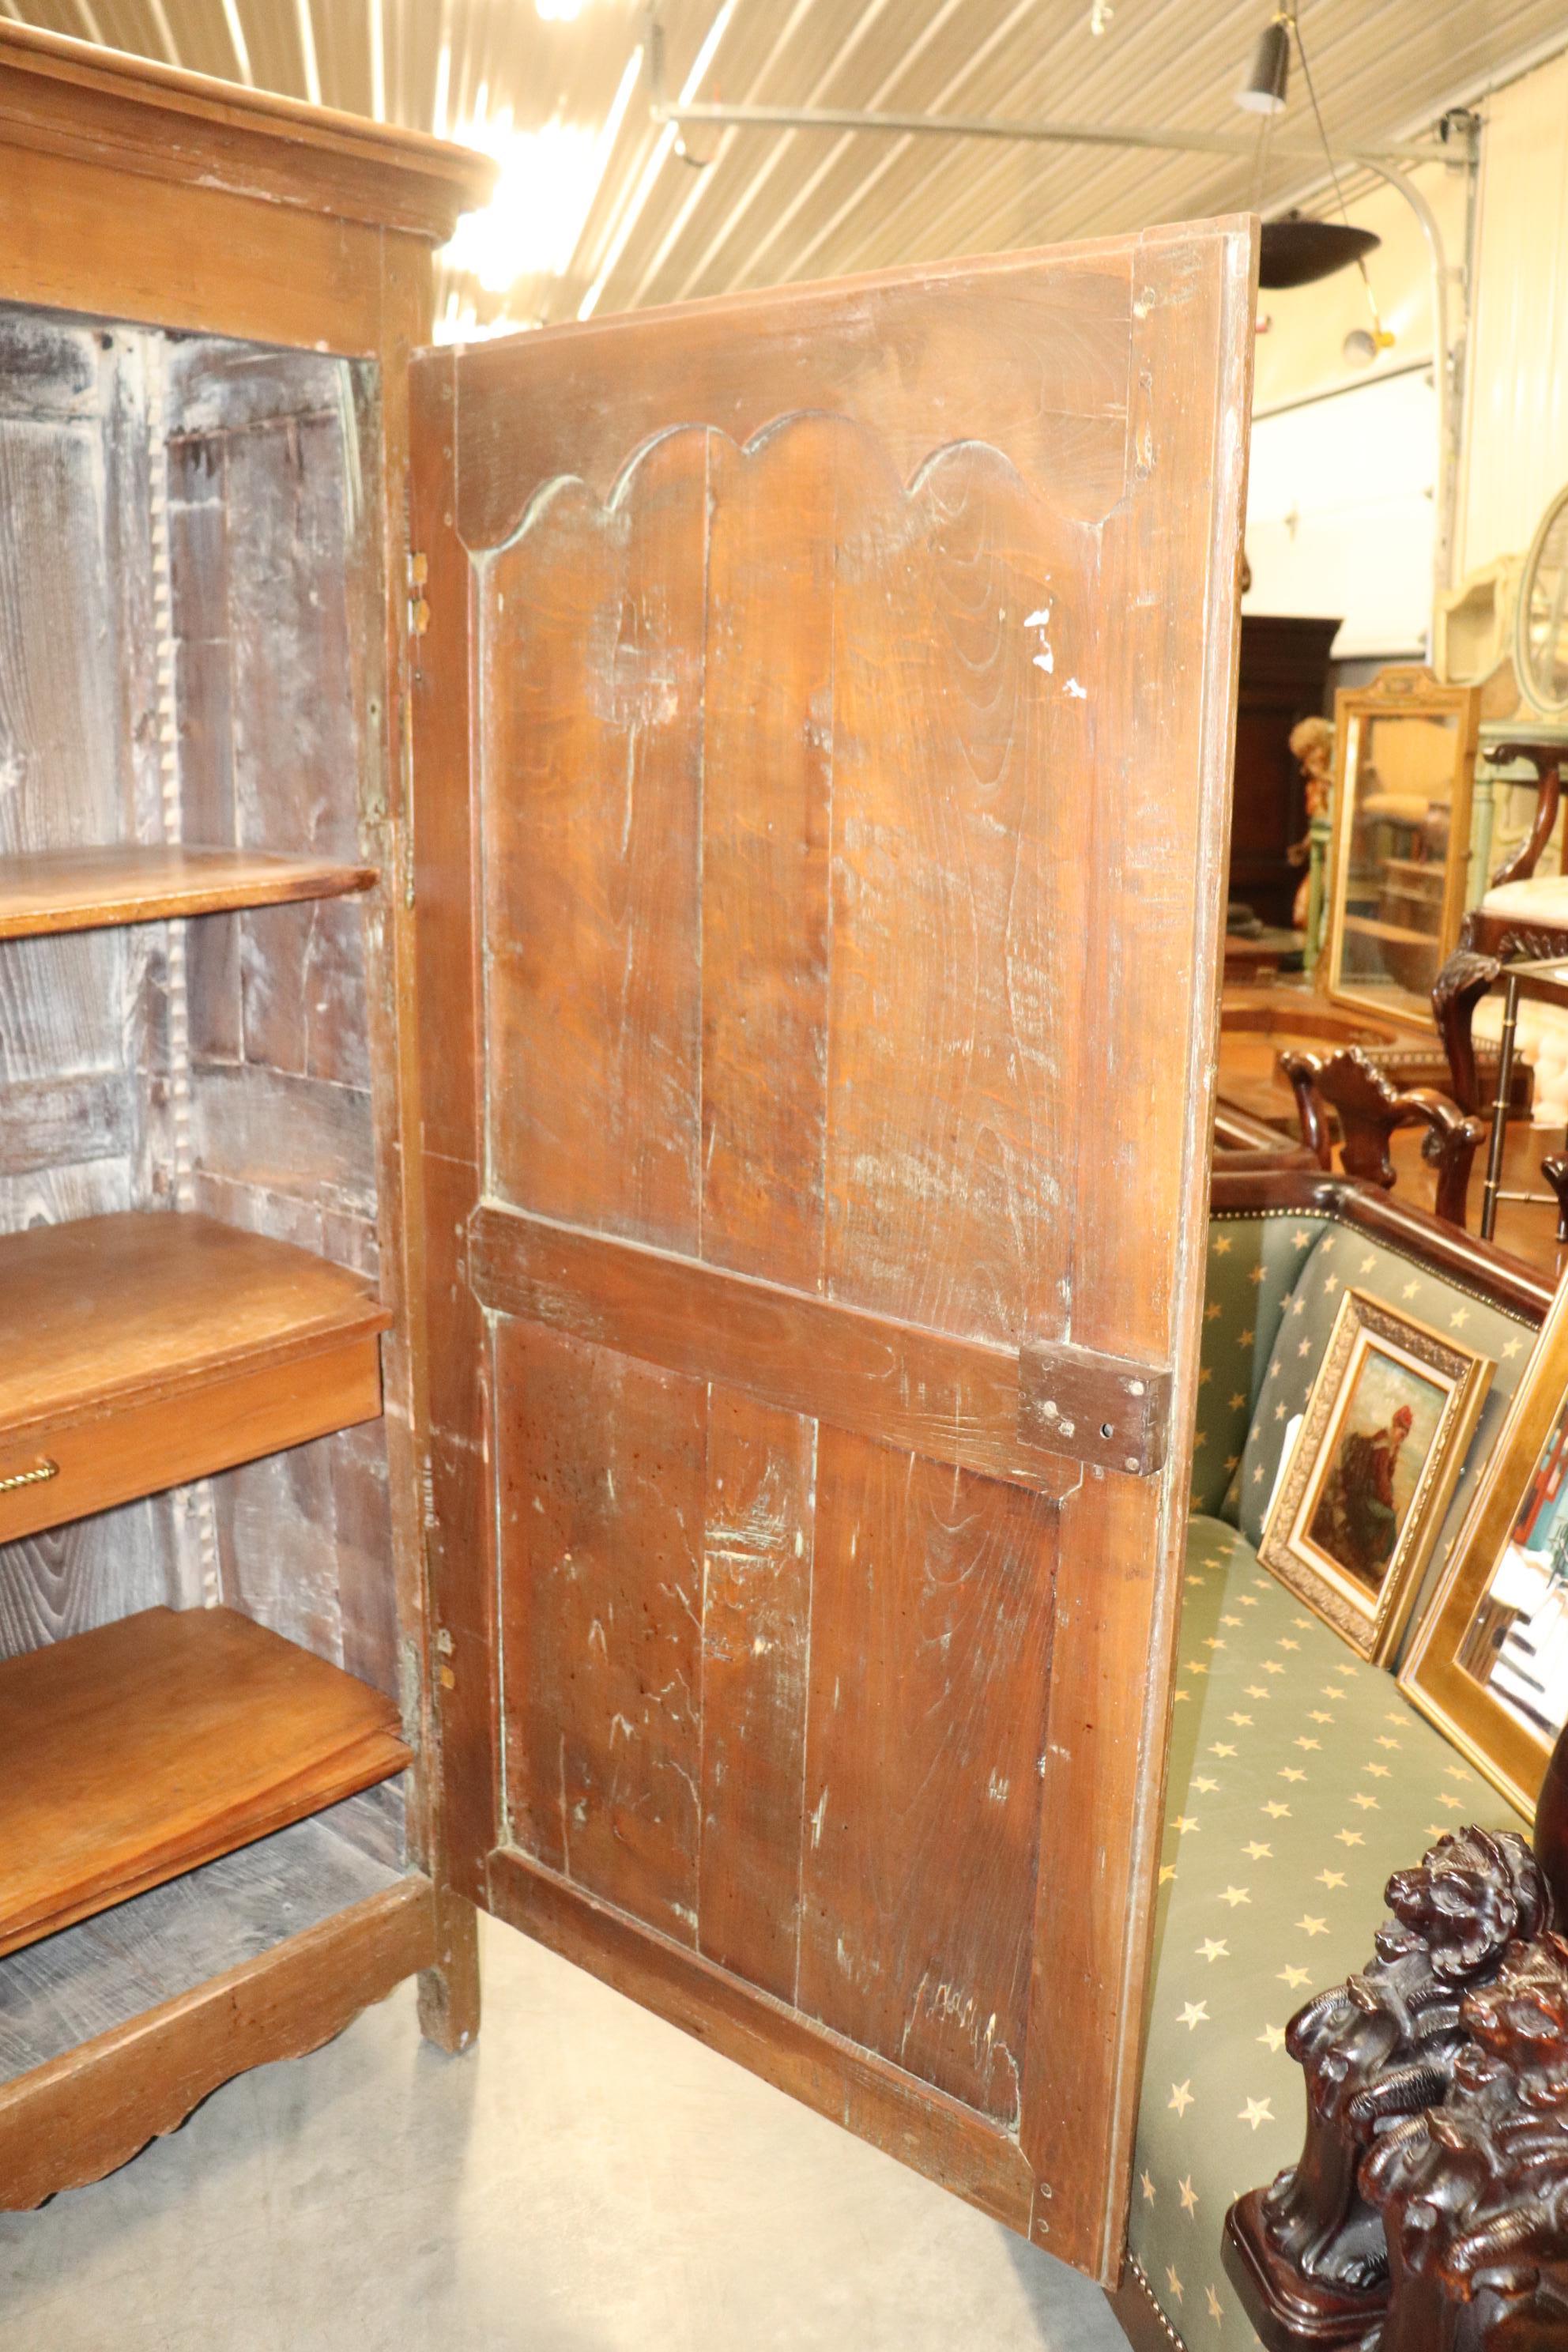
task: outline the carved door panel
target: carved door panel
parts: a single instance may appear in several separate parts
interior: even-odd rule
[[[461,1890],[1068,2259],[1103,2273],[1119,2260],[1161,1788],[1200,1302],[1252,315],[1250,236],[1236,223],[619,319],[420,359],[415,370],[415,544],[423,557],[413,705],[433,1442],[430,1508],[448,1877]]]

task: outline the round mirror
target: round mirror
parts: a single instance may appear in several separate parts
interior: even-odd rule
[[[1542,716],[1556,718],[1568,714],[1568,490],[1567,487],[1549,504],[1531,542],[1520,584],[1514,628],[1514,659],[1520,685],[1529,704]]]

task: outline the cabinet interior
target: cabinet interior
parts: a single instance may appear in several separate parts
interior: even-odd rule
[[[0,317],[0,1236],[133,1210],[208,1218],[305,1249],[375,1284],[384,1251],[384,1054],[376,1033],[394,1017],[382,969],[381,894],[364,887],[383,855],[379,668],[385,610],[376,529],[374,369],[339,359],[11,308]],[[0,1659],[12,1660],[146,1610],[220,1605],[249,1617],[395,1700],[402,1686],[384,1416],[0,1544]],[[249,1889],[299,1849],[319,1908],[321,1853],[343,1846],[347,1883],[402,1864],[401,1781],[387,1781],[300,1826],[121,1908],[163,1924],[209,1879]],[[168,920],[153,885],[179,845],[231,852],[215,911]],[[60,860],[118,848],[102,922],[59,929]],[[0,1964],[15,1993],[58,1948],[94,1943],[90,1921]],[[0,2072],[13,2072],[3,2028],[8,1995],[0,1980]],[[293,861],[284,883],[253,852]],[[314,894],[252,905],[281,886]]]

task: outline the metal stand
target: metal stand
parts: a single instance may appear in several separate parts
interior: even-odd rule
[[[1500,1202],[1550,1206],[1558,1209],[1560,1239],[1568,1218],[1568,1198],[1562,1190],[1550,1192],[1504,1190],[1500,1181],[1506,1145],[1508,1107],[1511,1091],[1517,1039],[1518,1010],[1521,995],[1568,1007],[1568,961],[1553,960],[1506,965],[1500,975],[1503,987],[1503,1011],[1495,1100],[1490,1106],[1491,1128],[1479,1224],[1480,1239],[1492,1240]],[[1543,1173],[1552,1172],[1543,1161]]]
[[[1480,1236],[1487,1241],[1492,1238],[1500,1192],[1500,1181],[1506,1141],[1507,1114],[1513,1075],[1519,998],[1519,972],[1510,968],[1504,976],[1504,1007],[1500,1048],[1497,1097],[1491,1108],[1492,1125],[1481,1206]],[[1530,1196],[1510,1195],[1511,1199]]]

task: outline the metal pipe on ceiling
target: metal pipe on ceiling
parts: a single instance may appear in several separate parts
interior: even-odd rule
[[[1053,121],[1024,121],[1001,118],[911,114],[844,109],[726,104],[708,101],[671,102],[656,94],[650,108],[651,118],[661,125],[706,124],[728,127],[778,128],[978,138],[1215,155],[1252,162],[1257,152],[1257,138],[1064,123]],[[1373,167],[1441,160],[1444,151],[1436,145],[1407,144],[1357,152],[1352,159]],[[1321,163],[1319,149],[1272,143],[1271,160]]]

